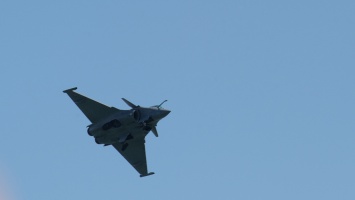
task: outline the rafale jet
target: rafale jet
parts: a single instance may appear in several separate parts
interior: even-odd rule
[[[158,137],[158,133],[156,127],[159,121],[170,113],[170,111],[162,108],[162,104],[168,100],[163,101],[160,105],[149,107],[143,107],[134,104],[123,98],[121,99],[132,109],[128,110],[121,110],[114,107],[109,107],[84,96],[73,91],[77,89],[76,87],[71,89],[65,90],[63,92],[68,94],[69,96],[84,114],[92,123],[88,126],[87,133],[95,138],[95,142],[98,144],[102,144],[105,146],[111,145],[136,169],[140,175],[140,177],[148,176],[154,174],[154,172],[148,173],[147,167],[145,147],[145,137],[151,130],[155,136]]]

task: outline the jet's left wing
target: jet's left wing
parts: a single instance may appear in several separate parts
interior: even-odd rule
[[[73,91],[77,89],[76,87],[71,89],[65,90],[63,92],[68,94],[69,96],[79,108],[92,123],[95,123],[119,111],[118,109],[113,107],[109,107],[93,100],[89,98],[75,92]]]
[[[154,172],[148,173],[147,166],[146,157],[145,146],[145,142],[144,138],[140,138],[138,139],[130,140],[125,143],[126,144],[117,143],[113,144],[114,148],[118,151],[119,151],[122,156],[137,170],[140,175],[140,177],[142,177],[154,174]]]

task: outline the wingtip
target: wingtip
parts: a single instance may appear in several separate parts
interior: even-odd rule
[[[140,177],[144,177],[149,176],[155,174],[154,172],[150,172],[150,173],[143,175],[141,173]]]
[[[64,93],[68,93],[69,92],[77,89],[77,87],[73,87],[75,88],[71,88],[63,91]]]

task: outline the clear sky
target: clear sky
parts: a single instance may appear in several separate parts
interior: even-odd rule
[[[174,200],[189,199],[298,200],[302,199],[351,200],[355,199],[355,21],[355,0],[311,0],[285,1],[279,0],[161,1],[119,1],[115,0],[93,1],[81,0],[43,1],[0,0],[0,118],[1,128],[0,151],[0,200],[127,199],[167,199]],[[76,86],[78,92],[108,105],[123,109],[129,109],[121,100],[122,96],[141,106],[156,105],[168,98],[164,107],[173,111],[158,124],[159,138],[150,133],[146,139],[148,170],[157,174],[142,179],[114,148],[98,146],[86,132],[86,126],[90,123],[70,99],[61,91]]]

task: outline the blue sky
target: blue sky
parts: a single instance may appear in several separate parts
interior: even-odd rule
[[[118,1],[15,1],[1,0],[0,5],[0,104],[2,131],[0,143],[0,200],[119,199],[273,199],[355,199],[355,134],[355,91],[355,27],[354,1],[322,1],[318,0],[298,1]],[[112,147],[98,146],[85,131],[89,121],[62,91],[75,86],[78,92],[108,105],[123,109],[129,109],[121,100],[123,96],[134,103],[144,106],[155,105],[166,99],[170,100],[163,106],[173,112],[158,125],[159,139],[150,134],[146,138],[148,169],[157,173],[153,176],[139,178],[138,174]]]

